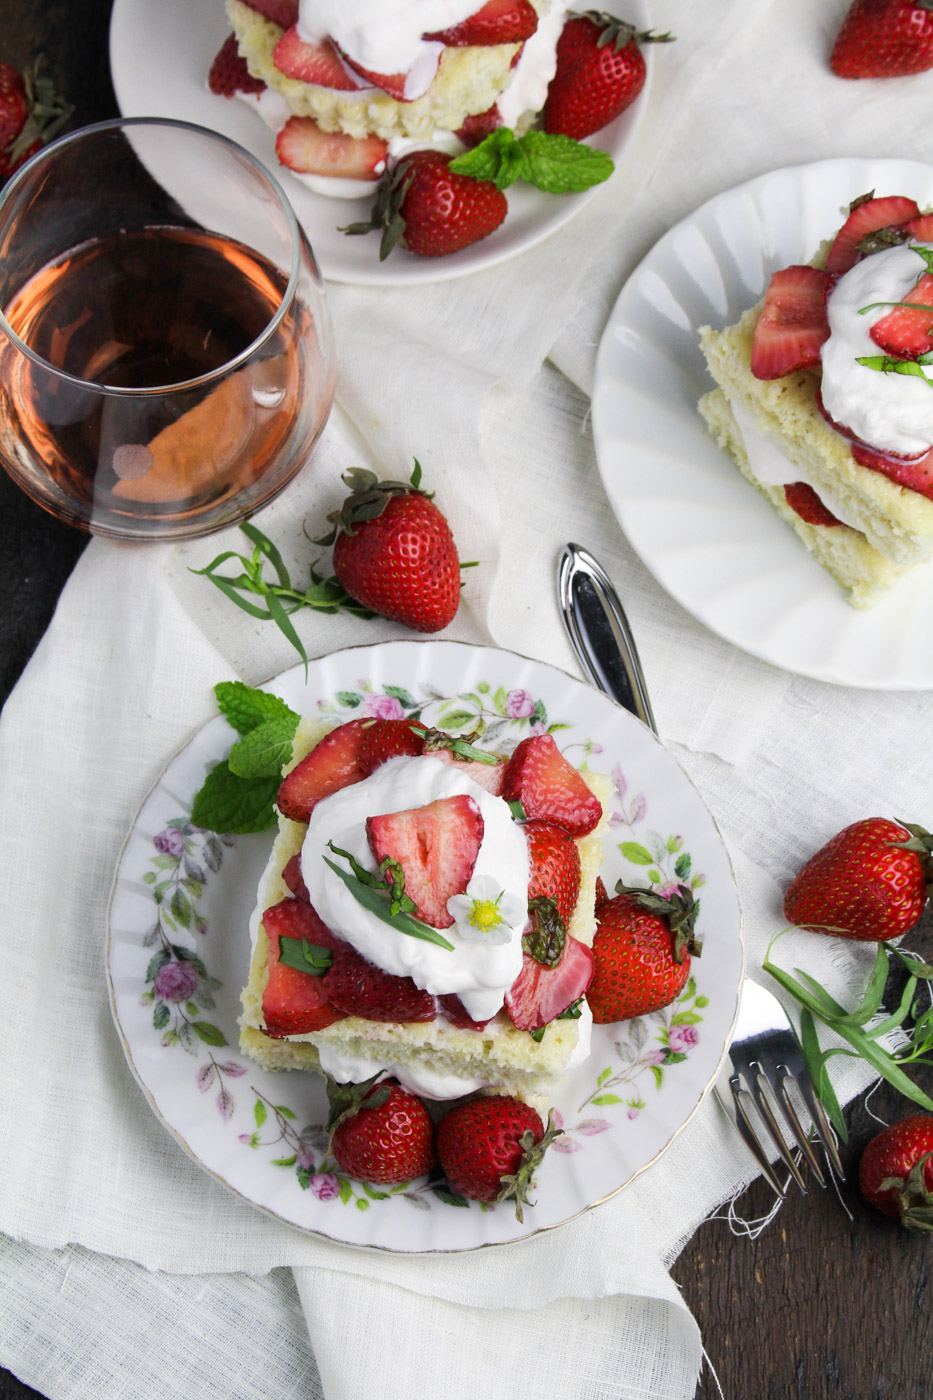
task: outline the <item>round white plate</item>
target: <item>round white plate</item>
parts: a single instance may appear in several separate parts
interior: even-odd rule
[[[339,228],[367,216],[373,199],[340,200],[314,195],[277,162],[273,134],[244,102],[212,95],[206,84],[211,62],[230,29],[222,0],[158,0],[114,0],[110,34],[110,66],[115,93],[122,114],[127,117],[156,116],[185,120],[222,132],[258,157],[280,180],[308,236],[325,278],[340,282],[377,285],[404,285],[452,279],[489,267],[537,244],[572,218],[595,192],[566,196],[548,195],[522,184],[507,191],[509,212],[503,225],[489,237],[451,256],[423,259],[397,251],[381,264],[378,257],[378,236],[347,236]],[[645,89],[630,109],[589,139],[587,143],[608,151],[616,161],[635,137],[647,99],[653,63],[652,45],[645,45],[647,72]],[[650,28],[647,0],[612,0],[605,9],[622,14],[641,29]]]
[[[695,406],[712,384],[696,335],[701,325],[726,326],[761,297],[774,270],[810,260],[821,241],[836,232],[852,199],[866,192],[912,195],[924,208],[933,204],[933,166],[907,160],[835,159],[769,173],[712,199],[664,235],[628,280],[609,319],[598,354],[593,402],[593,428],[600,472],[615,513],[630,542],[661,584],[701,622],[733,644],[779,667],[832,683],[875,688],[907,689],[933,687],[933,649],[921,644],[933,604],[933,567],[925,566],[877,607],[857,612],[794,534],[710,438]]]
[[[297,1228],[349,1244],[409,1252],[462,1250],[520,1239],[565,1222],[618,1191],[662,1152],[695,1111],[718,1073],[736,1015],[744,962],[740,910],[726,849],[706,808],[669,753],[642,724],[601,694],[551,667],[501,651],[451,642],[411,641],[347,650],[310,663],[307,682],[300,664],[267,684],[297,712],[322,714],[340,721],[365,714],[399,715],[426,704],[429,720],[454,732],[484,729],[483,743],[508,750],[535,728],[550,729],[573,762],[614,774],[613,822],[606,844],[605,882],[610,891],[618,878],[657,886],[677,878],[696,887],[704,949],[681,999],[660,1013],[618,1025],[594,1028],[592,1057],[565,1079],[556,1102],[564,1131],[543,1162],[524,1225],[517,1224],[513,1207],[472,1204],[425,1180],[378,1192],[341,1176],[323,1157],[324,1083],[316,1074],[265,1072],[238,1051],[239,992],[249,973],[249,918],[273,836],[218,837],[190,826],[191,802],[208,769],[225,756],[236,736],[222,717],[210,722],[175,756],[144,803],[121,855],[110,904],[107,957],[113,1015],[132,1069],[154,1112],[199,1165],[242,1197]]]

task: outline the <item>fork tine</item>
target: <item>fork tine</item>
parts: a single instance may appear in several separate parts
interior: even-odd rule
[[[759,1139],[758,1135],[752,1123],[745,1100],[753,1105],[754,1101],[738,1075],[734,1074],[728,1079],[736,1114],[735,1125],[747,1147],[755,1159],[762,1173],[777,1195],[783,1198],[786,1188],[782,1186]]]
[[[825,1188],[827,1183],[823,1171],[808,1134],[802,1124],[788,1092],[788,1085],[802,1095],[802,1091],[797,1081],[785,1065],[778,1065],[775,1091],[782,1111],[795,1136],[799,1148],[820,1186]]]
[[[845,1172],[827,1116],[808,1074],[804,1071],[798,1074],[797,1086],[816,1126],[823,1149],[831,1169],[840,1181],[844,1180]]]
[[[775,1112],[776,1103],[771,1086],[760,1063],[755,1061],[750,1064],[750,1078],[753,1097],[760,1116],[782,1160],[787,1167],[793,1179],[803,1194],[807,1194],[807,1186],[799,1167],[786,1142]]]

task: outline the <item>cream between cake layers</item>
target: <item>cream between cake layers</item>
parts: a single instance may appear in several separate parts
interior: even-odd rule
[[[933,365],[927,364],[933,345],[933,294],[933,220],[908,198],[893,196],[856,201],[840,231],[809,264],[775,273],[764,299],[727,329],[700,328],[700,343],[718,388],[701,398],[699,408],[714,437],[845,591],[854,607],[870,606],[933,553]]]
[[[463,25],[475,25],[481,6],[476,0],[299,0],[226,0],[228,17],[251,74],[266,85],[266,91],[249,98],[272,129],[281,130],[290,117],[311,118],[323,132],[343,135],[359,142],[358,177],[303,174],[290,162],[289,169],[318,193],[352,197],[369,194],[387,165],[414,148],[433,147],[454,153],[465,148],[456,135],[474,118],[504,125],[521,134],[543,105],[556,67],[556,48],[570,0],[513,0],[515,42],[492,42],[498,29],[488,27],[488,37],[473,43]]]
[[[586,834],[577,837],[558,831],[579,861],[579,881],[559,962],[552,968],[532,960],[521,944],[529,925],[529,878],[535,890],[528,833],[549,823],[518,824],[501,794],[508,764],[459,760],[447,749],[388,757],[365,776],[355,771],[352,751],[360,736],[400,729],[400,722],[355,721],[332,732],[316,721],[304,720],[297,731],[289,772],[300,778],[302,761],[345,743],[350,762],[339,761],[339,787],[315,801],[306,821],[283,815],[251,922],[252,951],[249,981],[242,995],[241,1048],[266,1068],[326,1071],[339,1081],[361,1082],[378,1073],[390,1074],[418,1095],[449,1100],[481,1089],[522,1097],[544,1113],[559,1078],[588,1053],[590,1017],[582,997],[591,976],[596,874],[601,860],[609,779],[585,772]],[[380,869],[374,851],[384,817],[435,812],[440,803],[445,824],[416,827],[428,868],[442,878],[463,858],[458,833],[447,825],[449,814],[465,813],[470,846],[457,895],[432,928],[449,947],[402,932],[364,908],[336,869],[351,870],[350,856],[373,875]],[[284,938],[297,932],[313,946],[329,941],[333,963],[321,977],[277,965]],[[422,860],[401,854],[408,889],[438,914],[444,904],[430,906],[420,883]],[[308,998],[309,1029],[290,1030],[289,997]],[[494,943],[469,923],[476,910],[490,914]],[[549,752],[580,782],[580,776],[559,753],[552,738],[543,736]],[[389,1000],[370,1000],[373,966]],[[279,810],[296,810],[283,784]],[[401,1018],[388,1009],[398,1004],[409,1008]],[[570,1003],[573,1018],[560,1018]]]

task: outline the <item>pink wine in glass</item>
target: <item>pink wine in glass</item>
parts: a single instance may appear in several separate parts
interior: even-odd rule
[[[178,535],[192,533],[192,519],[221,506],[295,459],[297,435],[321,423],[321,401],[333,387],[316,379],[316,333],[312,315],[296,296],[271,330],[289,281],[279,269],[242,243],[209,232],[162,226],[103,238],[75,248],[29,278],[3,310],[8,323],[32,354],[27,356],[11,338],[0,340],[0,447],[10,455],[11,444],[24,476],[40,472],[58,499],[53,508],[72,520],[104,533],[123,533],[125,519],[159,521],[159,534],[171,538],[171,521],[178,521]],[[266,481],[260,499],[271,495]]]

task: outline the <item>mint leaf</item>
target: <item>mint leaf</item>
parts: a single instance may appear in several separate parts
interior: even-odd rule
[[[227,761],[231,772],[240,778],[249,779],[261,777],[274,777],[277,784],[281,781],[281,769],[291,756],[293,740],[299,717],[290,714],[270,719],[253,729],[230,750]]]
[[[316,977],[321,977],[328,971],[333,962],[333,953],[328,949],[312,944],[305,938],[280,938],[278,960],[281,963]]]
[[[268,692],[250,687],[240,681],[219,682],[214,689],[220,711],[237,732],[244,735],[275,717],[293,717],[297,726],[298,717],[279,697]]]
[[[244,834],[266,830],[275,824],[276,818],[274,803],[279,785],[279,777],[242,778],[232,773],[226,760],[212,769],[195,798],[191,816],[192,825],[224,834]]]
[[[502,127],[495,130],[474,149],[456,157],[448,167],[455,173],[492,182],[501,190],[521,179],[545,192],[558,194],[581,192],[609,178],[614,169],[613,161],[607,153],[579,142],[567,136],[532,130],[517,139],[509,128]]]

